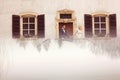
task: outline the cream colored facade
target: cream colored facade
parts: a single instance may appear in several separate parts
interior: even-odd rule
[[[81,26],[82,30],[81,31],[83,36],[80,38],[84,38],[85,37],[84,26],[84,14],[93,14],[91,15],[100,14],[111,14],[115,13],[117,18],[117,37],[119,37],[120,35],[120,27],[119,29],[120,23],[119,25],[120,18],[120,14],[119,5],[120,1],[118,0],[89,0],[91,1],[85,0],[0,0],[0,36],[3,37],[12,38],[12,16],[13,14],[18,15],[31,14],[31,13],[36,15],[37,14],[44,14],[45,16],[45,37],[46,39],[50,38],[51,39],[55,39],[59,38],[59,36],[58,23],[61,22],[67,23],[68,22],[73,22],[73,34],[74,34],[79,26]],[[65,12],[74,14],[71,16],[73,16],[71,20],[59,20],[59,14]],[[109,32],[109,30],[106,31]],[[107,25],[109,25],[108,23]],[[75,37],[74,35],[73,37]],[[108,27],[107,28],[108,30]],[[22,35],[22,32],[21,33]]]

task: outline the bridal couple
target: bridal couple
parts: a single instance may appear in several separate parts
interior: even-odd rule
[[[66,26],[64,24],[60,30],[60,39],[67,39],[73,37],[69,35],[66,29]],[[81,27],[78,27],[75,33],[76,34],[72,34],[76,36],[76,38],[80,39],[82,36],[82,34]]]

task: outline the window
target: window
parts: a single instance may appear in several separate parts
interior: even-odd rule
[[[15,38],[33,38],[37,37],[40,38],[44,38],[45,36],[45,21],[44,23],[45,19],[44,21],[44,15],[32,15],[28,14],[30,15],[23,15],[21,16],[17,15],[13,15],[12,18],[12,37]]]
[[[22,22],[23,20],[22,29],[23,31],[22,32],[24,37],[28,38],[29,37],[34,37],[35,35],[36,30],[35,23],[35,17],[23,17],[23,18]]]
[[[93,36],[98,37],[106,37],[107,36],[112,37],[116,37],[117,35],[116,20],[116,14],[104,15],[106,14],[98,15],[100,14],[95,15],[85,14],[84,18],[85,22],[84,20],[85,24],[85,37],[95,37]]]
[[[71,19],[72,18],[72,14],[60,14],[60,19]]]
[[[101,37],[105,37],[106,33],[106,16],[95,16],[94,19],[94,24],[93,22],[94,26],[94,32],[95,36]]]

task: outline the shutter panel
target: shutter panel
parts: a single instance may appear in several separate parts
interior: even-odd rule
[[[16,15],[12,15],[12,37],[15,38],[20,38],[20,16]]]
[[[45,19],[44,15],[38,15],[37,18],[37,24],[38,28],[37,29],[37,33],[38,37],[43,38],[45,37]]]
[[[84,23],[85,27],[85,37],[92,37],[92,16],[88,14],[85,14],[84,17],[84,21],[85,25]]]
[[[109,16],[109,25],[110,33],[110,37],[116,37],[117,35],[116,20],[116,14],[112,14],[110,15]]]

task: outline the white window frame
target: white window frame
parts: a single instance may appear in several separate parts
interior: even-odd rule
[[[20,38],[23,39],[32,39],[37,38],[37,14],[33,13],[22,13],[20,16]],[[23,32],[23,23],[24,25],[23,20],[24,17],[34,17],[35,19],[35,36],[31,37],[26,38],[28,37],[24,37]],[[29,23],[28,22],[28,24],[29,24]]]
[[[106,21],[105,23],[106,25],[106,35],[103,37],[109,37],[109,18],[108,14],[96,14],[92,15],[92,26],[93,24],[92,29],[93,37],[97,37],[99,36],[95,35],[95,24],[94,17],[99,17],[100,20],[100,17],[103,17],[101,16],[105,17]],[[100,32],[101,30],[101,25],[100,26]],[[102,22],[98,22],[101,24]]]

